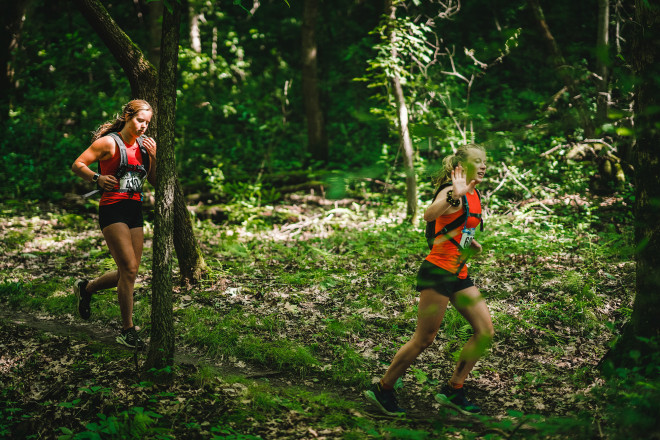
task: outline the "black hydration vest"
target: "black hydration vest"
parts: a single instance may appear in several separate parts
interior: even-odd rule
[[[479,219],[480,231],[483,231],[483,223],[482,214],[471,213],[469,209],[469,204],[467,200],[467,196],[463,195],[461,199],[463,206],[463,214],[453,221],[448,224],[442,229],[436,233],[436,220],[434,220],[427,222],[425,235],[429,249],[430,251],[433,247],[434,241],[438,236],[445,235],[449,241],[457,247],[462,254],[464,247],[452,237],[448,235],[450,232],[464,224],[466,224],[469,217],[474,217]],[[434,196],[432,203],[434,202],[438,195],[443,189],[452,185],[451,183],[445,183],[439,187]],[[460,264],[456,274],[457,275],[465,264],[468,258],[464,258]],[[480,203],[481,205],[481,196],[479,191],[475,187]]]
[[[137,137],[138,147],[141,154],[143,165],[129,165],[127,157],[127,149],[120,135],[114,132],[111,132],[106,135],[112,137],[119,149],[120,158],[120,162],[117,170],[115,176],[120,182],[120,189],[105,192],[124,192],[132,194],[142,192],[142,185],[148,173],[150,157],[146,149],[143,144],[143,136]],[[135,188],[129,189],[121,189],[121,179],[129,172],[137,174],[138,181]],[[97,189],[82,196],[86,198],[97,193],[104,192],[100,189]],[[99,165],[99,174],[100,172],[100,163]]]

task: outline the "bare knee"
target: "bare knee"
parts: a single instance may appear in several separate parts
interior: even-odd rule
[[[488,326],[475,332],[475,336],[479,344],[485,347],[490,346],[494,338],[495,333],[492,324]]]
[[[423,351],[430,346],[431,346],[434,341],[436,333],[428,333],[426,334],[415,334],[412,341],[415,345],[418,348],[419,352]]]
[[[136,262],[129,262],[131,263],[126,263],[119,266],[119,277],[124,278],[131,281],[135,281],[138,271],[140,265]]]

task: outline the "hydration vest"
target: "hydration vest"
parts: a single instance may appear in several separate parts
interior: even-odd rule
[[[132,165],[128,164],[127,151],[126,147],[120,135],[114,132],[111,132],[106,135],[112,137],[119,149],[120,159],[120,163],[114,176],[120,181],[120,188],[105,192],[137,193],[141,193],[144,180],[146,179],[148,173],[150,157],[146,149],[143,144],[143,136],[137,137],[138,147],[141,154],[143,165]],[[122,179],[128,173],[135,173],[136,181],[128,188],[122,188]],[[104,191],[101,189],[97,189],[82,196],[85,198]],[[100,172],[100,163],[99,165],[99,174]]]
[[[436,220],[434,220],[427,222],[425,234],[429,250],[433,249],[434,242],[437,237],[443,235],[447,236],[447,240],[457,247],[462,254],[465,248],[451,236],[448,235],[449,233],[462,225],[467,224],[468,217],[474,217],[479,219],[480,231],[483,231],[483,223],[482,214],[470,213],[468,200],[466,195],[462,195],[461,199],[463,206],[463,214],[445,226],[440,231],[436,232]],[[446,183],[441,185],[434,195],[432,203],[434,202],[438,195],[443,189],[452,185],[451,183]],[[456,275],[461,271],[467,260],[465,257],[459,265]],[[481,196],[479,191],[475,188],[480,203],[481,205]]]

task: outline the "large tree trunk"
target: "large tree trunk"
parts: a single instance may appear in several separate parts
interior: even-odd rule
[[[149,63],[142,52],[119,27],[102,5],[99,0],[74,0],[78,8],[109,49],[124,71],[129,81],[133,97],[147,100],[153,106],[155,114],[150,129],[158,137],[158,109],[157,90],[158,74],[152,64]],[[184,201],[183,192],[177,179],[174,197],[176,226],[173,230],[174,236],[174,245],[177,254],[182,283],[190,283],[198,281],[206,269],[206,265],[194,235],[191,218]]]
[[[175,117],[179,28],[182,7],[177,3],[173,3],[173,13],[165,10],[163,14],[158,96],[160,107],[158,116],[160,129],[158,142],[156,198],[153,249],[154,254],[153,263],[153,272],[151,322],[151,335],[148,355],[145,367],[148,371],[152,369],[160,370],[174,364],[174,331],[172,301],[172,278],[173,248],[172,231],[174,223],[176,177],[174,147]]]
[[[609,22],[610,18],[609,7],[610,0],[598,0],[598,24],[596,54],[596,73],[599,77],[597,85],[598,96],[597,99],[597,124],[599,125],[605,122],[607,118],[609,95],[608,91],[609,79],[609,71],[608,67],[609,61]]]
[[[638,338],[660,338],[660,255],[660,171],[660,132],[656,126],[658,119],[656,110],[660,93],[660,41],[657,37],[660,31],[660,7],[651,5],[644,0],[636,0],[636,17],[631,52],[626,58],[630,60],[636,77],[636,87],[634,111],[636,142],[634,154],[636,188],[634,212],[635,216],[635,240],[637,244],[636,266],[636,294],[631,318],[610,357],[617,366],[625,366],[632,363],[629,351],[636,350],[644,354],[652,353],[653,347]]]
[[[531,10],[532,10],[539,33],[546,44],[547,49],[550,55],[550,63],[555,69],[559,78],[566,87],[577,110],[580,124],[584,131],[585,137],[589,138],[593,136],[594,130],[592,122],[584,101],[577,89],[574,78],[570,74],[570,66],[567,65],[556,41],[553,36],[545,19],[543,11],[538,0],[527,0]]]
[[[407,219],[414,225],[417,217],[417,199],[416,176],[414,168],[414,154],[412,142],[409,130],[409,115],[400,78],[396,73],[389,78],[391,84],[397,107],[397,125],[399,134],[400,146],[403,153],[404,168],[406,175]],[[390,20],[396,20],[396,6],[392,0],[385,0],[385,10],[388,15]],[[392,58],[396,59],[398,55],[394,44],[392,44]],[[392,29],[390,32],[390,38],[393,43],[396,37],[395,33]]]
[[[303,8],[302,39],[302,80],[304,105],[307,122],[308,144],[308,149],[313,159],[324,162],[328,160],[328,142],[325,131],[324,118],[320,102],[318,83],[317,58],[317,48],[315,34],[316,23],[318,14],[318,0],[305,0]]]
[[[13,87],[13,68],[11,65],[12,52],[17,48],[22,27],[24,15],[28,4],[28,0],[16,0],[18,1],[7,2],[3,7],[0,32],[0,121],[6,119],[9,115],[11,91]]]

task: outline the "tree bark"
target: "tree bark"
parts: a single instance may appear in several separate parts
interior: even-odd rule
[[[636,143],[633,152],[635,168],[635,240],[637,247],[635,258],[637,263],[636,274],[635,299],[631,316],[614,348],[606,356],[604,361],[611,361],[616,367],[630,367],[640,362],[647,363],[650,359],[644,355],[652,354],[657,350],[646,341],[655,337],[656,345],[660,339],[660,259],[660,225],[657,220],[660,216],[660,131],[657,127],[657,114],[655,110],[660,92],[660,40],[656,37],[660,31],[660,7],[651,5],[644,0],[635,0],[635,24],[630,51],[625,58],[631,61],[636,83],[634,109]],[[634,350],[643,355],[637,360],[633,359],[629,353]]]
[[[181,16],[181,6],[174,1],[172,13],[165,9],[163,13],[161,47],[161,56],[159,72],[158,102],[160,103],[159,120],[159,132],[157,162],[157,176],[153,250],[151,329],[149,350],[145,367],[148,372],[152,369],[161,370],[174,364],[174,329],[172,303],[172,278],[173,248],[172,231],[174,223],[176,177],[174,147],[175,117],[179,28]]]
[[[158,74],[153,65],[147,60],[142,52],[121,29],[113,19],[99,0],[74,0],[78,8],[86,19],[108,48],[124,71],[129,81],[133,97],[147,100],[154,108],[157,112],[157,88]],[[157,128],[152,125],[150,129],[157,133]]]
[[[28,0],[16,0],[18,1],[9,2],[3,7],[0,31],[0,120],[8,118],[10,106],[10,99],[13,82],[12,53],[18,46],[19,39],[23,24],[23,20],[28,4]]]
[[[160,21],[161,17],[164,17],[164,8],[162,0],[158,1],[153,1],[146,4],[146,19],[145,21],[148,28],[149,36],[148,59],[157,68],[159,68],[161,45],[161,41],[162,25]]]
[[[417,216],[417,199],[416,176],[414,168],[414,152],[411,138],[409,130],[409,115],[400,77],[395,73],[389,79],[391,84],[397,107],[397,123],[400,145],[403,155],[404,166],[406,177],[407,220],[415,224]],[[396,20],[396,6],[392,0],[385,0],[385,10],[391,21]],[[396,35],[392,28],[389,35],[392,46],[391,55],[393,59],[397,58],[398,54],[395,48]]]
[[[109,49],[124,71],[129,81],[133,97],[147,100],[152,105],[155,114],[150,129],[158,141],[158,101],[157,92],[158,74],[155,68],[147,60],[142,52],[121,29],[108,13],[99,0],[74,0],[78,8]],[[174,244],[178,260],[182,283],[193,283],[199,280],[207,268],[194,234],[190,215],[186,207],[180,183],[176,180],[174,197],[175,213]]]
[[[553,36],[545,19],[543,11],[538,0],[527,0],[529,6],[533,13],[538,30],[545,43],[550,56],[550,63],[555,69],[559,78],[567,88],[578,113],[580,124],[583,129],[586,138],[592,138],[594,131],[593,124],[584,101],[576,87],[575,81],[570,74],[570,66],[567,65],[556,41]]]
[[[618,366],[631,366],[634,361],[629,354],[634,349],[643,355],[652,353],[655,349],[643,339],[660,338],[660,255],[660,180],[660,131],[657,127],[658,118],[656,111],[660,94],[660,40],[656,37],[660,31],[660,8],[656,5],[652,6],[644,0],[635,0],[636,19],[630,52],[627,57],[631,62],[636,79],[634,110],[636,143],[634,148],[635,180],[636,185],[634,210],[635,222],[635,240],[637,244],[636,263],[636,293],[631,318],[624,329],[622,336],[608,357]],[[646,361],[642,355],[642,362]]]
[[[192,5],[190,5],[189,8],[190,31],[189,29],[191,49],[197,53],[201,53],[202,51],[200,31],[199,24],[200,20],[203,18],[203,14],[198,14]]]
[[[308,149],[313,159],[324,162],[328,160],[328,142],[325,130],[324,117],[320,102],[320,95],[318,85],[317,55],[318,55],[315,33],[318,10],[318,0],[305,0],[303,8],[302,39],[302,75],[303,97],[307,125],[308,143]]]
[[[598,94],[597,101],[597,115],[596,117],[597,125],[600,125],[606,121],[607,117],[609,97],[608,89],[609,81],[609,22],[610,18],[609,7],[610,0],[598,0],[598,25],[596,51],[596,73],[599,77],[597,84],[597,90]]]

